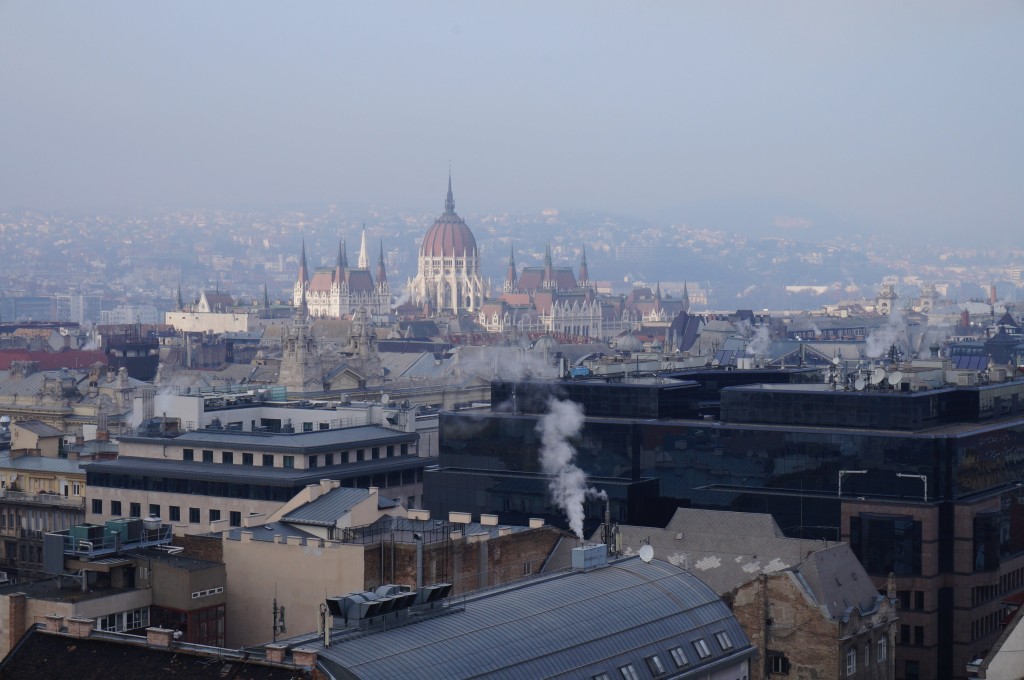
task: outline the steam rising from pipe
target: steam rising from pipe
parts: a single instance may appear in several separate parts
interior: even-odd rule
[[[565,512],[570,528],[579,539],[583,540],[584,501],[588,497],[607,500],[607,493],[587,486],[587,474],[574,464],[576,450],[568,440],[578,435],[584,421],[583,409],[575,402],[553,398],[548,401],[549,412],[542,417],[537,426],[542,440],[540,460],[543,471],[552,478],[548,486],[554,503]]]

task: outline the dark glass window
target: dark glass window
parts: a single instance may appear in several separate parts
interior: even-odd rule
[[[211,450],[203,450],[202,452],[203,462],[208,463],[212,463],[213,461],[214,452]]]
[[[213,522],[214,521],[220,520],[221,516],[221,511],[217,509],[210,509],[208,514],[209,516],[209,521]]]
[[[110,505],[111,507],[111,512],[112,516],[116,517],[120,517],[122,514],[122,508],[121,501],[112,500]]]
[[[311,455],[308,459],[308,468],[314,468],[318,467],[318,455]]]
[[[149,504],[149,515],[153,517],[160,517],[160,504]]]
[[[229,522],[230,526],[235,527],[241,527],[242,523],[241,516],[241,512],[237,511],[231,511],[229,514]]]
[[[921,524],[906,516],[890,516],[866,514],[856,517],[851,517],[850,531],[851,547],[869,573],[882,574],[893,572],[897,575],[921,574]]]
[[[189,507],[189,523],[198,523],[201,521],[200,508]]]
[[[194,461],[194,449],[183,449],[183,461]]]
[[[242,453],[242,464],[245,465],[252,466],[254,461],[253,460],[253,453]]]
[[[172,522],[179,522],[181,519],[180,506],[169,506],[169,520]]]
[[[92,499],[92,514],[102,514],[103,510],[103,503],[101,499]]]
[[[222,454],[222,463],[227,464],[233,464],[233,452],[229,451],[223,451]]]
[[[267,467],[274,467],[274,456],[271,454],[263,454],[262,459],[262,466]]]

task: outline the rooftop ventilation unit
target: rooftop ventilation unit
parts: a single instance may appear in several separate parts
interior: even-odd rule
[[[607,546],[604,544],[593,544],[574,548],[571,553],[571,568],[586,571],[605,566],[607,566]]]

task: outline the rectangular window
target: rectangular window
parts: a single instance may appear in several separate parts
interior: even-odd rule
[[[149,516],[156,517],[160,517],[160,504],[149,504]]]
[[[294,468],[294,456],[286,455],[283,458],[283,468]]]
[[[195,524],[201,522],[200,508],[190,507],[189,510],[189,522]]]
[[[769,674],[779,674],[788,675],[790,671],[790,664],[788,659],[783,653],[778,651],[768,650],[767,657],[768,662],[767,666]]]
[[[242,527],[241,512],[239,511],[230,511],[229,516],[229,522],[230,526],[235,527]]]
[[[351,461],[350,460],[349,456],[350,452],[346,451],[342,453],[342,462],[343,464],[347,464]]]
[[[699,639],[692,643],[697,653],[699,658],[705,659],[711,656],[710,650],[706,642],[702,639]]]
[[[253,455],[252,453],[242,453],[242,465],[252,466],[254,464]]]
[[[922,646],[925,644],[924,639],[924,630],[923,626],[914,626],[914,645],[918,646]]]
[[[734,645],[728,635],[724,630],[719,632],[715,633],[715,637],[718,643],[722,650],[726,650],[730,649]]]
[[[663,675],[667,672],[663,663],[657,655],[653,655],[645,659],[645,660],[652,675],[656,677]]]
[[[870,662],[870,644],[864,645],[863,656],[863,663],[865,668],[867,668]]]
[[[900,639],[899,643],[902,645],[909,645],[911,637],[910,636],[910,626],[906,624],[900,624]]]
[[[334,453],[327,453],[325,455],[324,466],[332,466],[334,463]]]
[[[683,649],[680,647],[676,647],[672,649],[671,648],[670,653],[677,667],[682,667],[688,664],[688,660]]]
[[[97,515],[102,514],[103,510],[103,503],[101,499],[92,499],[92,513]]]
[[[610,678],[607,673],[603,672],[597,674],[592,676],[592,680],[610,680]]]
[[[122,516],[122,510],[121,501],[112,500],[110,504],[112,516],[116,518]]]
[[[884,635],[878,639],[877,646],[877,655],[876,653],[877,661],[880,662],[885,661],[887,657],[887,639]]]
[[[924,610],[925,607],[924,602],[924,591],[914,591],[915,601],[915,609],[920,610]]]
[[[623,680],[639,680],[639,676],[635,668],[632,664],[628,664],[619,668]]]
[[[378,447],[373,447],[371,452],[372,456],[372,459],[376,460],[380,458],[380,448]]]
[[[204,463],[213,463],[214,452],[211,450],[202,450],[202,458]]]
[[[356,461],[361,463],[364,459],[364,449],[358,449],[356,452]]]
[[[274,467],[274,456],[271,454],[262,454],[262,466],[267,467]]]
[[[169,517],[170,521],[175,522],[179,522],[181,518],[180,507],[178,506],[169,506]]]
[[[75,481],[77,482],[73,482],[73,491],[72,491],[74,496],[81,496],[81,486],[80,482]]]
[[[141,504],[136,502],[131,502],[130,507],[129,516],[133,518],[141,517]]]
[[[856,659],[856,649],[849,649],[846,656],[847,666],[846,672],[847,676],[851,676],[855,675],[857,666]]]
[[[222,451],[222,464],[233,464],[233,452],[229,451]]]
[[[209,519],[210,522],[217,521],[221,519],[221,514],[220,510],[216,509],[210,509],[208,513]]]
[[[187,449],[183,449],[182,456],[183,461],[194,461],[194,450],[186,448]]]
[[[388,445],[386,449],[386,454],[388,458],[394,457],[394,445]]]
[[[308,468],[314,468],[318,467],[318,455],[311,455],[308,459]]]
[[[313,430],[313,423],[311,422],[303,422],[302,429],[303,432],[312,432]]]
[[[408,455],[408,443],[402,443],[400,449],[400,455],[404,456]]]

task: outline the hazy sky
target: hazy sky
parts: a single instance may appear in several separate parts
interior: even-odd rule
[[[1021,231],[1024,214],[1024,5],[1020,2],[563,2],[48,2],[0,0],[0,207],[67,208],[368,202],[419,210],[441,209],[449,160],[452,164],[457,205],[461,212],[591,208],[644,216],[674,206],[752,200],[795,202],[816,206],[863,228],[1005,240]]]

